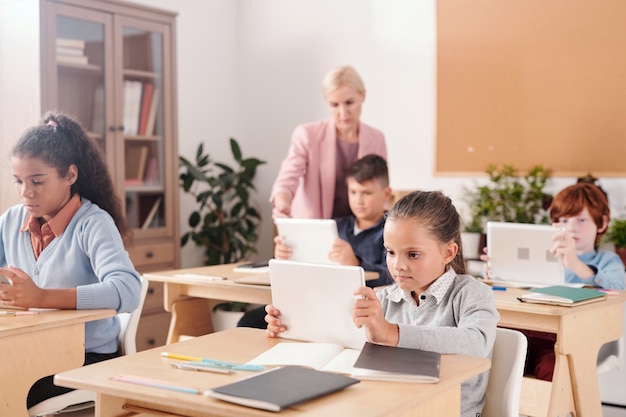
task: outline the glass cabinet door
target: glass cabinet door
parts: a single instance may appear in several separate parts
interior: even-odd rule
[[[129,222],[139,235],[166,228],[172,219],[167,209],[165,156],[165,143],[167,124],[165,120],[164,97],[166,93],[164,70],[164,53],[165,29],[158,24],[123,17],[116,21],[116,33],[121,34],[116,40],[116,56],[122,64],[121,78],[117,79],[121,113],[119,117],[123,124],[122,158],[125,162],[124,167],[124,184],[126,213]],[[167,155],[168,158],[176,158],[176,155]]]
[[[111,96],[106,94],[107,88],[112,89],[111,71],[107,71],[107,49],[111,48],[112,38],[111,33],[112,23],[111,16],[100,12],[80,10],[70,6],[51,4],[55,13],[51,14],[49,25],[52,29],[45,45],[50,52],[47,56],[50,70],[47,75],[47,89],[48,97],[44,97],[44,102],[48,104],[48,110],[58,110],[76,117],[90,136],[96,139],[106,154],[109,166],[113,160],[112,141],[107,136],[107,99]],[[113,176],[116,170],[110,169]]]

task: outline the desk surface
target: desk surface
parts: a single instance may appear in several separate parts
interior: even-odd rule
[[[100,417],[123,415],[121,408],[124,403],[149,410],[188,413],[199,416],[266,416],[274,413],[231,404],[198,395],[179,393],[113,381],[112,377],[121,373],[166,380],[183,384],[204,390],[235,381],[251,374],[246,372],[239,372],[233,376],[175,369],[170,364],[177,361],[161,357],[162,351],[240,362],[246,362],[278,343],[290,341],[268,338],[261,329],[237,328],[142,352],[58,374],[54,382],[68,387],[89,389],[103,395],[98,397],[111,403],[102,404]],[[458,355],[442,355],[440,381],[436,384],[424,384],[364,381],[338,393],[304,403],[281,412],[285,416],[299,416],[305,413],[309,416],[350,415],[369,416],[398,416],[407,414],[423,403],[427,403],[439,395],[451,395],[451,407],[460,402],[460,383],[490,368],[490,360]]]
[[[83,365],[84,359],[84,322],[111,317],[116,314],[114,310],[51,310],[28,316],[0,316],[0,346],[2,350],[2,361],[0,361],[0,374],[4,377],[10,376],[10,384],[6,380],[0,393],[0,416],[27,417],[26,398],[30,387],[40,378]]]

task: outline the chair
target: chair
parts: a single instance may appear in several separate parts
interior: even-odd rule
[[[94,407],[95,397],[95,393],[90,391],[82,390],[74,390],[64,394],[53,397],[43,401],[28,409],[29,417],[63,414]],[[122,355],[136,353],[136,335],[139,322],[147,292],[149,280],[142,278],[141,282],[140,301],[138,306],[132,313],[121,313],[117,315],[120,320],[121,329],[118,340],[119,348]]]
[[[528,342],[525,335],[516,330],[501,328],[497,328],[497,332],[492,355],[492,364],[486,394],[486,402],[483,410],[482,417],[518,417],[522,382]]]

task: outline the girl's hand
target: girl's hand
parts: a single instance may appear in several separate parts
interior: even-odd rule
[[[399,329],[397,324],[389,323],[385,318],[379,301],[373,289],[366,287],[359,287],[353,294],[362,297],[356,300],[353,312],[353,322],[358,328],[365,327],[368,340],[373,343],[392,346],[397,346],[399,339]]]
[[[292,257],[293,251],[291,247],[283,243],[283,238],[278,235],[274,237],[274,258],[282,260],[287,260]]]
[[[38,287],[30,277],[25,272],[18,268],[10,266],[7,268],[0,268],[0,273],[8,278],[12,281],[12,285],[2,285],[0,292],[0,302],[5,305],[28,308],[41,306],[41,301],[43,298],[44,290]]]
[[[330,260],[338,263],[342,265],[351,265],[356,266],[360,265],[358,258],[355,255],[351,245],[346,241],[342,239],[338,238],[334,241],[328,256]]]
[[[285,326],[281,322],[279,318],[280,314],[279,310],[275,308],[272,304],[268,304],[265,308],[266,313],[265,320],[268,324],[266,331],[266,336],[271,337],[277,337],[279,333],[283,332],[287,330]]]

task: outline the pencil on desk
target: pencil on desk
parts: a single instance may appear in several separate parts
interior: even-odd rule
[[[137,376],[123,374],[119,374],[112,379],[116,381],[151,387],[169,390],[172,391],[193,394],[199,394],[200,390],[195,388],[172,384],[171,382]]]

